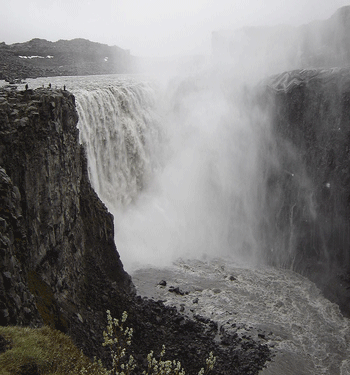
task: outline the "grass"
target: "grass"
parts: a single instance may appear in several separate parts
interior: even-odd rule
[[[59,331],[46,327],[34,329],[21,327],[0,327],[0,334],[9,344],[6,351],[0,354],[0,375],[31,374],[63,375],[72,374],[90,374],[107,375],[108,372],[96,363],[94,363],[88,358],[75,346],[70,338]]]

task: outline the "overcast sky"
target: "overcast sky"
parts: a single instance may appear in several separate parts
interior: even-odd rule
[[[8,44],[27,41],[33,38],[41,38],[53,41],[64,39],[84,38],[93,41],[118,46],[125,49],[130,49],[133,55],[142,56],[170,56],[184,54],[210,54],[211,31],[223,29],[234,29],[244,26],[287,24],[297,26],[318,19],[327,19],[341,6],[350,5],[350,0],[154,0],[4,0],[1,6],[0,27],[0,40]]]

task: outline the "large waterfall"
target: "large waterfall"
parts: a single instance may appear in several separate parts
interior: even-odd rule
[[[256,261],[259,250],[259,195],[261,191],[260,144],[266,134],[257,113],[248,113],[240,96],[228,86],[213,85],[212,81],[187,78],[183,80],[174,80],[166,87],[149,83],[136,83],[132,80],[119,85],[92,90],[81,90],[76,93],[81,140],[88,153],[90,179],[95,189],[115,217],[117,246],[126,267],[129,271],[136,263],[162,265],[180,257],[190,258],[206,256],[229,255],[239,261]]]
[[[270,88],[277,96],[278,102],[270,103],[265,94],[259,99],[255,91],[227,79],[223,81],[210,76],[175,79],[166,84],[142,77],[104,76],[95,77],[57,78],[57,84],[71,86],[76,99],[81,141],[87,151],[89,174],[93,187],[115,217],[116,242],[121,259],[140,293],[176,306],[186,314],[198,314],[213,319],[227,330],[239,335],[248,333],[270,346],[276,356],[261,375],[346,375],[350,374],[350,323],[340,313],[339,306],[325,299],[315,284],[291,270],[317,266],[325,282],[329,280],[322,265],[329,259],[326,244],[340,250],[333,258],[344,260],[347,231],[341,236],[336,236],[346,225],[342,197],[346,196],[342,180],[336,175],[340,169],[344,174],[347,166],[340,163],[347,150],[346,116],[340,109],[347,109],[347,96],[342,93],[333,95],[334,79],[327,74],[325,80],[330,86],[321,92],[317,73],[312,73],[311,92],[303,91],[306,85],[298,86],[297,74],[279,77]],[[320,147],[316,144],[317,134],[312,131],[303,136],[305,123],[315,124],[316,129],[329,129],[328,133],[320,133]],[[160,279],[187,293],[179,294],[158,285]],[[333,154],[334,143],[340,157]],[[266,262],[282,268],[267,267]],[[290,87],[297,87],[296,92],[290,91]],[[305,103],[313,110],[307,111]],[[314,159],[317,167],[311,167]]]
[[[155,109],[155,93],[148,84],[130,82],[130,84],[112,86],[90,90],[83,90],[77,94],[77,108],[79,115],[79,125],[81,140],[88,154],[90,179],[97,193],[110,209],[117,209],[129,205],[147,185],[148,180],[152,178],[153,171],[157,166],[158,161],[155,155],[160,141],[160,124]]]

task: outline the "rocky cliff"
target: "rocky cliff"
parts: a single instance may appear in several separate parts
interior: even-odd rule
[[[101,274],[109,281],[107,285],[118,282],[118,294],[126,293],[132,295],[133,288],[129,276],[124,272],[115,247],[113,219],[90,186],[86,170],[86,161],[83,150],[78,143],[77,116],[74,103],[74,97],[66,91],[29,90],[21,92],[4,90],[0,97],[0,118],[1,144],[0,159],[4,204],[2,208],[2,250],[5,255],[3,268],[14,263],[13,268],[2,272],[2,297],[4,301],[1,319],[1,324],[34,322],[30,317],[29,309],[45,323],[66,331],[70,329],[70,321],[75,314],[81,320],[85,310],[82,303],[92,297],[93,293],[89,284],[90,273]],[[6,304],[9,287],[14,289],[13,298],[18,304]],[[37,311],[29,303],[35,295]],[[97,301],[104,296],[104,291],[100,291]],[[19,280],[22,290],[16,294]],[[23,298],[29,302],[18,303]],[[22,314],[26,319],[19,318]]]
[[[265,254],[268,262],[278,266],[290,268],[307,276],[317,283],[328,297],[339,304],[344,314],[350,317],[350,157],[350,68],[339,69],[299,70],[288,72],[272,77],[264,83],[260,99],[270,116],[272,137],[268,142],[266,163],[264,167],[266,192],[264,207],[265,217],[262,230],[264,234]]]
[[[142,364],[150,350],[160,350],[162,343],[166,345],[170,359],[180,360],[190,373],[196,373],[203,366],[203,362],[210,350],[218,357],[215,374],[257,373],[271,354],[266,346],[249,338],[249,333],[243,337],[218,331],[217,323],[201,317],[191,320],[181,315],[173,308],[166,308],[162,303],[136,297],[130,277],[123,269],[114,241],[114,232],[113,218],[91,187],[87,173],[87,163],[83,148],[78,144],[77,115],[74,96],[67,91],[46,89],[18,91],[11,89],[1,89],[0,95],[0,325],[12,324],[36,326],[46,324],[69,334],[80,348],[91,357],[96,355],[106,361],[109,355],[101,345],[103,341],[102,333],[106,325],[106,310],[110,309],[113,317],[120,317],[125,309],[129,314],[128,325],[134,329],[133,350],[135,357]]]

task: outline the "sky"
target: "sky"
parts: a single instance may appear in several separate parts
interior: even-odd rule
[[[232,30],[245,26],[265,26],[283,24],[298,26],[316,20],[328,19],[340,6],[350,5],[350,0],[153,0],[6,0],[1,6],[0,41],[9,44],[27,41],[34,38],[40,38],[55,41],[62,39],[84,38],[92,41],[121,47],[130,50],[132,55],[152,57],[206,54],[210,54],[211,32],[218,30]]]

